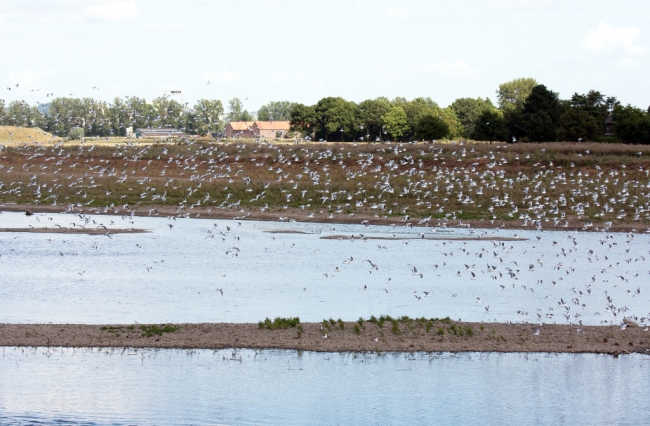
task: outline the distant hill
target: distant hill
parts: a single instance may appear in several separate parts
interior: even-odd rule
[[[60,140],[60,138],[54,136],[50,133],[44,131],[39,128],[29,128],[9,126],[0,126],[0,143],[8,145],[10,144],[14,144],[34,142],[42,143]]]

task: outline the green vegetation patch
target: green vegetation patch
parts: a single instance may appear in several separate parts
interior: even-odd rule
[[[156,325],[140,326],[140,328],[143,332],[143,336],[146,337],[161,336],[165,333],[171,333],[177,331],[180,327],[168,324],[167,324],[165,325]]]
[[[259,328],[272,330],[279,329],[283,329],[294,328],[300,324],[300,317],[290,318],[276,317],[272,322],[268,317],[263,321],[258,321]]]

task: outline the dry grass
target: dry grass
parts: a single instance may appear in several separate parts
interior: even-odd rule
[[[44,131],[38,128],[29,128],[9,126],[0,126],[0,143],[9,146],[15,146],[26,143],[50,143],[59,141],[61,139],[54,136],[50,133]]]

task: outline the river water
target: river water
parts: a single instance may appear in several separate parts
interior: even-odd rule
[[[560,354],[329,354],[288,351],[221,350],[215,351],[31,348],[3,348],[0,360],[0,424],[124,424],[157,425],[246,424],[319,425],[346,424],[356,425],[485,424],[592,425],[596,424],[641,425],[650,423],[650,400],[646,397],[650,377],[650,358],[642,355],[612,356]]]
[[[256,322],[268,316],[298,316],[304,322],[333,318],[350,321],[375,315],[445,317],[467,321],[494,321],[601,324],[620,323],[625,315],[644,323],[650,312],[648,280],[650,268],[650,233],[614,234],[567,231],[439,229],[327,224],[106,216],[82,217],[70,214],[36,214],[0,213],[0,228],[75,226],[148,229],[147,234],[82,235],[19,233],[0,233],[0,322],[17,323]],[[401,239],[349,240],[351,234],[377,238],[405,237]],[[514,241],[497,242],[488,240],[497,237],[518,238]],[[457,238],[480,236],[482,241],[462,241]],[[321,239],[333,235],[345,236],[340,239]]]

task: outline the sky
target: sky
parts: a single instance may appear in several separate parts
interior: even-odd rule
[[[0,0],[0,99],[47,103],[49,93],[59,96],[92,97],[110,102],[114,97],[139,96],[150,100],[171,90],[181,90],[183,102],[193,103],[200,98],[227,100],[238,96],[250,112],[271,101],[287,100],[312,105],[325,96],[338,96],[357,102],[376,97],[430,97],[444,107],[460,97],[488,97],[495,101],[497,85],[519,77],[532,77],[565,98],[594,89],[644,109],[650,105],[650,0],[633,0],[305,0]]]

